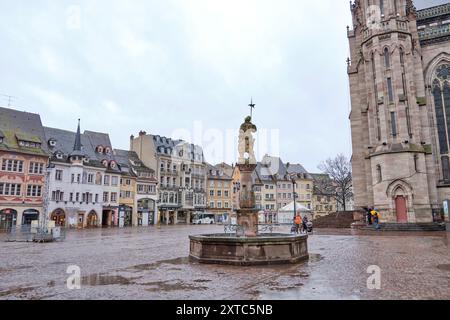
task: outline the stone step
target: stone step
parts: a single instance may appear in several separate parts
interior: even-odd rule
[[[380,230],[385,231],[445,231],[446,227],[445,223],[411,223],[407,224],[401,223],[397,224],[393,223],[381,223],[380,226]],[[359,229],[366,230],[374,230],[374,226],[366,226]]]

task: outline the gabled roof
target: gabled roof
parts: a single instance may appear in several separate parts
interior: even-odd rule
[[[308,179],[313,179],[313,178],[309,172],[300,164],[290,164],[287,166],[287,170],[288,174],[301,174],[305,175],[305,178]]]
[[[29,154],[44,155],[44,156],[48,155],[48,150],[45,141],[45,136],[40,116],[37,114],[19,111],[13,109],[0,107],[0,128],[1,134],[4,141],[0,146],[0,150],[18,152]],[[42,147],[36,148],[21,146],[18,144],[18,140],[23,140],[29,142],[40,143]]]
[[[106,167],[102,164],[103,160],[107,160],[109,164],[112,161],[117,162],[112,151],[109,135],[107,134],[89,131],[85,131],[82,135],[80,132],[81,151],[76,151],[89,159],[88,165],[92,166],[105,168]],[[55,141],[55,146],[49,146],[49,149],[52,154],[52,161],[61,162],[69,162],[69,155],[73,154],[77,133],[71,131],[53,128],[44,127],[46,139],[47,141],[51,140]],[[97,146],[111,147],[111,154],[99,153],[97,151]],[[107,171],[112,173],[116,173],[120,172],[118,167],[114,169],[109,167],[108,166]],[[64,154],[63,159],[59,159],[54,155],[58,152]]]
[[[201,146],[189,143],[183,140],[173,140],[173,139],[157,135],[150,135],[153,139],[156,150],[157,153],[161,155],[172,156],[182,159],[199,161],[192,156],[196,154],[201,157],[201,162],[204,162],[204,157],[203,150]],[[178,152],[183,150],[183,156],[180,156]]]
[[[136,152],[118,149],[114,149],[115,158],[119,165],[122,174],[127,174],[135,177],[139,177],[139,172],[143,172],[151,174],[151,177],[147,178],[153,180],[151,181],[158,182],[154,177],[155,171],[152,169],[147,167],[139,158]]]
[[[222,165],[218,165],[214,166],[210,164],[207,164],[207,173],[208,179],[221,180],[231,180],[232,178],[233,177],[226,172],[225,172],[221,166]]]

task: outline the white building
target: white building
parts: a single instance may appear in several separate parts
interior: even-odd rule
[[[116,224],[119,192],[118,182],[115,187],[113,177],[119,177],[117,166],[112,154],[112,149],[109,142],[109,137],[105,134],[90,132],[81,133],[79,124],[76,133],[52,128],[44,128],[47,141],[51,155],[51,166],[48,182],[49,197],[48,208],[49,218],[55,221],[57,225],[81,228]],[[108,140],[102,145],[98,144],[98,137]],[[103,201],[108,193],[107,201]],[[110,183],[105,186],[106,180]]]

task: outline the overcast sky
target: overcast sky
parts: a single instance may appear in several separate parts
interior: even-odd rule
[[[346,30],[351,20],[348,0],[301,1],[297,0],[266,1],[262,0],[132,0],[12,1],[0,0],[0,93],[18,97],[12,101],[17,109],[41,114],[44,125],[75,131],[77,119],[82,118],[82,129],[109,133],[115,148],[128,148],[130,135],[140,130],[176,138],[186,131],[191,133],[191,141],[204,145],[207,161],[235,161],[234,147],[219,136],[230,130],[235,133],[243,119],[249,112],[248,103],[252,95],[256,104],[254,120],[261,132],[267,132],[267,139],[260,138],[259,159],[264,153],[279,154],[285,162],[301,162],[309,171],[317,171],[317,166],[321,161],[338,153],[351,154],[348,81],[345,62],[349,52]],[[415,2],[418,8],[445,2],[426,0]],[[7,101],[1,97],[0,105],[7,105]]]

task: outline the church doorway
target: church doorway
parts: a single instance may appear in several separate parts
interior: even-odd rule
[[[399,223],[406,223],[408,222],[407,209],[407,205],[406,198],[403,196],[397,196],[395,200],[395,202],[397,221]]]

